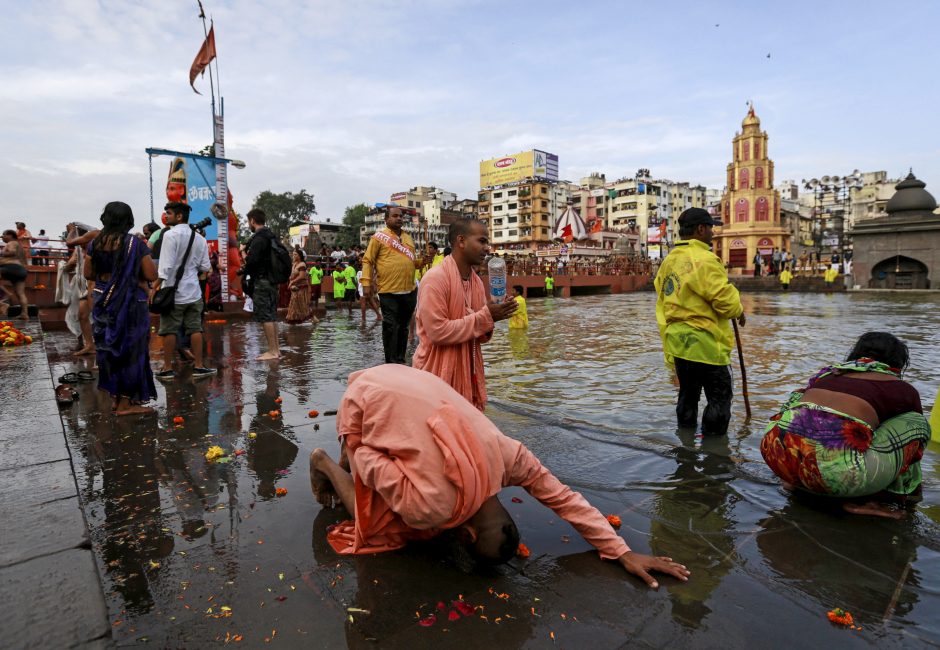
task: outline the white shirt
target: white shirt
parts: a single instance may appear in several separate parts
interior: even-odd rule
[[[208,271],[211,267],[208,254],[208,247],[205,238],[196,233],[186,266],[175,296],[176,304],[184,305],[198,302],[202,297],[198,279],[199,273]],[[188,224],[177,224],[165,233],[163,237],[159,261],[158,276],[163,282],[163,286],[174,286],[178,267],[185,253],[192,231]]]

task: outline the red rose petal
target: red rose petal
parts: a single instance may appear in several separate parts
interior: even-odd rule
[[[475,608],[471,606],[464,601],[455,601],[453,604],[459,612],[465,616],[472,616],[475,612]]]
[[[443,601],[439,601],[436,606],[436,609],[440,610],[444,610],[446,609],[446,605]]]
[[[448,614],[448,620],[453,621],[459,620],[461,618],[460,614],[456,611],[455,610],[451,610]]]
[[[423,627],[429,627],[433,626],[437,621],[436,615],[432,614],[427,617],[418,621],[418,624]]]
[[[511,500],[514,503],[521,503],[523,502],[521,498],[517,497],[512,497]]]

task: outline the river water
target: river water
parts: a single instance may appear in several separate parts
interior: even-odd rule
[[[210,363],[222,369],[216,378],[159,386],[158,415],[129,421],[108,416],[108,401],[87,384],[79,385],[82,397],[63,417],[117,642],[191,648],[228,640],[252,647],[585,647],[736,647],[851,646],[906,647],[940,644],[940,471],[933,446],[924,459],[925,499],[904,522],[851,517],[785,493],[760,458],[758,447],[764,422],[787,394],[822,366],[842,358],[860,333],[875,329],[892,331],[909,343],[913,360],[907,375],[929,407],[940,379],[940,299],[936,294],[744,294],[748,322],[742,333],[754,419],[746,423],[735,369],[736,401],[728,437],[702,439],[675,429],[675,388],[663,365],[650,292],[619,295],[529,300],[529,331],[510,333],[502,322],[485,350],[491,418],[508,434],[519,438],[562,480],[580,491],[603,512],[622,517],[621,533],[637,551],[671,555],[689,566],[694,575],[686,585],[665,578],[659,591],[648,591],[612,563],[603,563],[570,527],[517,488],[504,491],[503,497],[533,555],[485,575],[459,573],[435,548],[419,548],[372,558],[340,559],[324,542],[326,528],[345,514],[321,509],[310,496],[306,456],[318,445],[336,453],[335,418],[307,413],[335,409],[350,371],[382,362],[380,324],[332,311],[321,324],[283,327],[284,360],[273,365],[252,362],[261,345],[258,326],[240,321],[206,327]],[[480,608],[474,617],[449,622],[443,610],[430,628],[416,622],[459,596]],[[55,374],[82,368],[68,357],[69,337],[52,333],[45,342]],[[863,630],[840,630],[826,621],[825,612],[839,605],[851,611]],[[246,452],[225,463],[206,463],[204,450],[213,445]]]

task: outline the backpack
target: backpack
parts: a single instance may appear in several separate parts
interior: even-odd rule
[[[277,284],[282,284],[288,281],[292,273],[292,267],[291,256],[289,252],[282,242],[277,237],[273,237],[269,240],[270,244],[270,265],[268,277],[271,282]]]
[[[162,249],[163,237],[167,231],[171,230],[171,226],[167,226],[160,229],[160,234],[158,238],[154,244],[151,252],[151,256],[154,261],[158,260]]]

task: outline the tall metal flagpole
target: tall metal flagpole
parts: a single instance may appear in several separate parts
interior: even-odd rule
[[[225,162],[216,162],[216,203],[221,204],[222,209],[216,212],[218,238],[217,242],[222,294],[222,299],[225,303],[230,300],[228,278],[228,207],[227,166]],[[215,82],[211,62],[207,66],[209,70],[212,107],[214,143],[214,156],[218,159],[225,157],[224,140],[224,99],[219,96],[219,113],[216,112],[215,91]],[[208,39],[208,29],[206,25],[206,17],[201,0],[197,0],[206,40]],[[218,58],[216,54],[216,68],[218,71]]]

